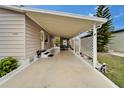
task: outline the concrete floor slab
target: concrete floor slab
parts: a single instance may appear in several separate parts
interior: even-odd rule
[[[20,88],[59,88],[57,87],[62,88],[97,88],[101,87],[102,88],[106,88],[113,87],[111,84],[104,79],[90,67],[86,64],[80,61],[75,55],[68,51],[62,51],[64,52],[60,52],[60,54],[56,55],[53,57],[45,59],[40,59],[36,62],[32,64],[28,67],[20,72],[12,78],[2,85],[0,87],[5,87],[5,88],[9,87]]]

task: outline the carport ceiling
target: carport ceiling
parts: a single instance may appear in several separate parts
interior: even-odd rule
[[[66,37],[67,38],[72,37],[79,34],[79,33],[87,31],[94,26],[93,25],[93,24],[97,24],[98,25],[102,23],[103,23],[103,19],[99,21],[98,20],[92,20],[78,17],[74,17],[67,15],[60,15],[47,13],[39,12],[41,13],[37,12],[27,12],[26,15],[28,16],[43,28],[49,33],[56,36]],[[94,18],[96,19],[96,17],[91,18],[94,19]]]

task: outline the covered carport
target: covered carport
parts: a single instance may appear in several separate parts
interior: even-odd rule
[[[80,39],[85,35],[82,33],[91,31],[93,32],[92,37],[92,46],[90,45],[88,45],[92,47],[92,52],[93,66],[96,67],[97,57],[97,28],[101,26],[101,25],[107,21],[106,19],[97,17],[80,15],[68,13],[59,12],[55,11],[50,11],[34,9],[22,7],[5,6],[1,6],[4,8],[23,13],[31,19],[36,23],[45,31],[52,36],[57,36],[61,38],[65,38],[70,41],[73,42],[73,46],[70,42],[71,47],[73,47],[73,52],[79,55],[80,55],[81,49],[84,46],[81,46],[81,41]],[[45,41],[43,41],[42,44],[43,47]],[[89,43],[85,43],[86,45]]]
[[[92,38],[92,47],[90,43],[90,45],[92,48],[92,52],[93,66],[96,67],[97,57],[97,28],[101,26],[101,25],[107,21],[106,19],[102,18],[86,16],[82,15],[78,15],[67,13],[60,12],[54,11],[37,10],[25,9],[24,10],[26,11],[26,15],[29,17],[38,24],[46,31],[53,36],[58,36],[62,38],[67,38],[65,39],[72,41],[70,42],[74,42],[74,45],[69,44],[72,46],[70,47],[74,46],[73,47],[74,54],[75,53],[79,52],[78,53],[80,56],[81,48],[82,48],[81,43],[81,37],[85,36],[86,35],[82,33],[86,33],[90,31],[94,32],[93,33]],[[78,41],[78,47],[76,47],[75,39],[76,40]],[[86,44],[88,44],[87,42]]]

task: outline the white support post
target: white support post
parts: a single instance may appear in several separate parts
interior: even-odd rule
[[[81,48],[81,39],[79,37],[79,54],[80,56]]]
[[[76,49],[75,44],[75,39],[73,39],[74,41],[74,54],[76,52],[75,47]]]
[[[93,25],[93,67],[95,68],[97,64],[97,32],[96,25]]]
[[[44,32],[45,31],[41,30],[41,40],[42,38],[41,45],[41,50],[44,50]]]

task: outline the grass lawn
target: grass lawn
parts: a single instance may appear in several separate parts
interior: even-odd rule
[[[122,88],[123,87],[124,89],[124,58],[112,55],[104,53],[98,53],[98,61],[101,63],[107,63],[108,67],[107,73],[105,75],[117,85]]]

